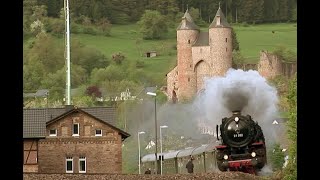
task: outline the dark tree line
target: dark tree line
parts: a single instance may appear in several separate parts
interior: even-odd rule
[[[276,22],[296,21],[297,17],[297,0],[69,0],[71,13],[72,11],[73,18],[77,18],[81,16],[86,16],[94,20],[98,20],[106,17],[110,20],[112,24],[121,24],[133,22],[137,22],[141,17],[145,10],[158,10],[162,15],[166,15],[168,18],[175,17],[179,12],[183,12],[188,8],[195,8],[199,10],[199,18],[206,22],[210,23],[213,19],[218,8],[220,1],[220,6],[230,22],[251,23]],[[61,8],[63,8],[63,0],[37,0],[38,5],[47,5],[47,15],[50,17],[59,17]],[[31,0],[23,0],[27,2]]]

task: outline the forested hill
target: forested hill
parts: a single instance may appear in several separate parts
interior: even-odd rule
[[[145,10],[158,10],[162,15],[166,15],[169,17],[175,17],[179,12],[183,12],[188,8],[194,8],[199,10],[199,15],[200,19],[206,22],[210,22],[215,14],[219,6],[219,1],[221,7],[229,22],[263,23],[268,22],[281,22],[296,21],[297,17],[297,0],[69,0],[72,14],[75,19],[81,16],[85,16],[97,20],[106,17],[110,20],[112,24],[125,24],[138,21],[141,17]],[[61,8],[63,8],[63,0],[24,0],[24,5],[28,4],[45,5],[47,8],[47,15],[50,17],[59,17]]]

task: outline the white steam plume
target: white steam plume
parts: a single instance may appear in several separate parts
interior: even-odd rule
[[[272,124],[273,120],[277,117],[278,110],[277,109],[278,98],[276,89],[268,84],[265,78],[264,78],[256,71],[251,70],[247,71],[230,69],[226,74],[225,77],[214,77],[205,80],[205,90],[203,93],[199,94],[194,103],[200,108],[211,125],[221,124],[222,118],[231,116],[233,110],[240,110],[243,115],[249,114],[261,127],[267,141],[269,140],[273,141],[276,137],[275,131],[273,131]]]

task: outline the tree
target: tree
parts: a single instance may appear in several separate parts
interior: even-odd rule
[[[168,31],[168,28],[166,23],[166,19],[157,11],[150,10],[146,10],[145,12],[138,23],[138,24],[140,27],[140,32],[142,33],[143,37],[143,39],[160,39],[164,37]]]
[[[101,92],[97,86],[90,86],[86,89],[86,93],[87,95],[92,97],[93,98],[100,97],[98,98],[102,97],[102,93]]]
[[[238,39],[237,41],[237,36],[235,31],[232,27],[231,34],[232,32],[232,42],[233,50],[239,51],[240,49]]]
[[[24,91],[29,90],[36,90],[40,88],[41,86],[41,82],[43,79],[45,73],[43,65],[38,61],[34,60],[30,60],[32,61],[26,62],[23,66],[23,89]]]
[[[282,60],[288,62],[295,62],[297,59],[297,54],[290,50],[286,47],[282,45],[278,45],[280,46],[276,46],[272,53],[276,55]]]
[[[232,54],[233,55],[232,60],[233,66],[240,67],[244,64],[245,60],[245,59],[240,52],[241,51],[233,51]]]
[[[125,74],[121,68],[115,65],[111,65],[106,68],[95,68],[91,73],[91,83],[96,85],[101,84],[106,81],[108,82],[120,80],[124,79],[125,75]]]
[[[100,52],[100,51],[96,49],[91,47],[87,47],[78,40],[76,39],[71,39],[71,51],[72,53],[71,58],[73,63],[81,66],[85,69],[87,74],[89,75],[94,68],[102,68],[107,67],[110,63],[105,55]]]
[[[112,56],[113,61],[117,64],[122,64],[122,63],[125,58],[124,54],[120,52],[116,53],[115,52]]]
[[[112,26],[109,20],[105,17],[103,18],[102,18],[99,20],[98,20],[96,24],[100,30],[101,30],[103,35],[108,36],[110,36],[111,26]]]
[[[289,119],[287,123],[288,133],[288,137],[290,142],[289,149],[289,159],[288,164],[284,170],[285,174],[284,179],[286,180],[290,180],[297,179],[297,158],[296,160],[297,154],[297,78],[296,76],[290,81],[289,85],[289,89],[287,97],[288,98],[289,106]]]
[[[205,22],[201,19],[200,14],[200,13],[199,9],[191,7],[189,11],[189,12],[195,23],[196,24],[200,26],[206,25],[205,24]]]
[[[44,68],[45,72],[49,73],[53,73],[62,68],[64,64],[64,55],[63,51],[64,51],[63,47],[59,46],[58,47],[54,41],[54,38],[49,34],[42,34],[37,37],[31,50],[29,51],[28,56],[28,60],[34,59],[42,63]]]

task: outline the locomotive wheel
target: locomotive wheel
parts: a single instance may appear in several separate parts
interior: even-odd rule
[[[228,170],[226,169],[228,168],[223,167],[222,164],[222,160],[217,160],[218,169],[223,172]]]
[[[258,169],[262,169],[265,165],[266,160],[264,159],[266,159],[264,155],[263,159],[264,160],[256,165],[256,166]]]
[[[265,166],[266,162],[266,158],[265,153],[266,153],[265,149],[262,148],[257,150],[258,154],[257,152],[258,157],[262,157],[262,162],[259,162],[256,166],[256,168],[261,169]]]
[[[218,150],[216,153],[216,159],[218,160],[222,160],[224,155],[223,156],[223,151]]]

